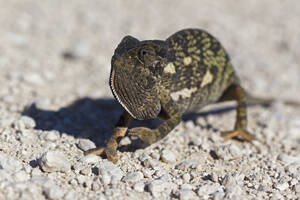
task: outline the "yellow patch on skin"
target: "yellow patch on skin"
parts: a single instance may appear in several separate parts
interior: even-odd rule
[[[188,56],[187,58],[186,56],[183,60],[184,65],[190,65],[192,62],[192,58]]]
[[[208,70],[204,76],[202,82],[201,81],[201,86],[199,87],[204,87],[205,86],[213,81],[213,76],[209,70]]]
[[[190,98],[192,93],[198,90],[197,89],[196,87],[193,88],[189,89],[185,88],[181,90],[174,92],[173,91],[170,95],[171,97],[174,101],[178,101],[181,95],[182,98]]]
[[[166,67],[164,69],[164,73],[168,73],[172,74],[176,73],[175,67],[173,63],[171,62],[169,63],[168,63]]]

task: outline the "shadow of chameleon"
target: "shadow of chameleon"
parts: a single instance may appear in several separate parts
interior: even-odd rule
[[[31,104],[21,113],[34,119],[36,123],[35,129],[46,131],[56,130],[56,131],[70,135],[76,138],[87,138],[94,142],[98,146],[104,145],[109,137],[123,110],[123,109],[117,101],[113,99],[94,99],[86,97],[78,100],[67,106],[62,108],[57,111],[45,110],[37,107],[36,104]],[[183,116],[183,121],[193,120],[195,124],[198,117],[205,117],[209,115],[216,115],[228,112],[235,109],[235,106],[228,106],[220,108],[214,109],[204,112],[194,113],[190,113]],[[145,126],[151,128],[155,127],[161,122],[157,119],[149,120],[142,121],[134,120],[130,127]],[[131,145],[121,148],[121,151],[133,151],[139,148],[143,148],[146,146],[133,141]]]

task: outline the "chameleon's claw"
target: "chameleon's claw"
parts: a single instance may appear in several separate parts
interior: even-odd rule
[[[232,139],[234,137],[239,136],[243,138],[245,140],[249,142],[254,141],[252,140],[257,140],[257,138],[246,131],[242,130],[236,130],[232,131],[222,132],[221,135],[224,139]]]
[[[84,152],[85,155],[92,154],[96,155],[101,156],[101,157],[106,156],[108,160],[114,163],[116,163],[118,160],[117,151],[114,149],[106,147],[99,147],[101,148],[96,148],[88,150]]]
[[[128,132],[129,136],[136,136],[141,139],[144,143],[149,144],[151,144],[155,142],[156,140],[156,135],[153,130],[149,129],[150,128],[140,127],[136,127],[138,128],[134,128],[130,129],[129,134]]]

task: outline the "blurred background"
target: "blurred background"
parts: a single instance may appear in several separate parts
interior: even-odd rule
[[[122,1],[80,0],[65,1],[55,0],[36,1],[32,0],[13,0],[7,1],[1,0],[0,5],[0,99],[4,102],[1,106],[18,115],[25,107],[35,103],[38,108],[54,111],[69,105],[73,102],[82,98],[112,98],[108,83],[110,68],[110,60],[117,45],[125,35],[131,35],[141,40],[148,39],[164,39],[180,29],[191,27],[205,29],[219,39],[229,53],[236,70],[240,77],[245,88],[260,96],[299,100],[300,78],[300,2],[291,0],[284,1],[256,0],[250,2],[230,0],[224,1],[199,0],[189,1],[172,0],[168,1],[154,0],[150,1],[126,0]]]

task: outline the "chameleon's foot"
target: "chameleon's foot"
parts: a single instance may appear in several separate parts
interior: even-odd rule
[[[155,131],[148,128],[142,127],[137,127],[139,128],[134,128],[130,129],[129,134],[129,136],[136,136],[141,139],[144,143],[148,144],[152,144],[157,141],[156,138],[157,135]]]
[[[117,151],[114,149],[106,147],[99,147],[101,148],[96,148],[88,150],[84,152],[85,155],[92,154],[94,154],[102,157],[105,156],[106,156],[108,160],[114,163],[116,163],[118,160]]]
[[[251,140],[256,140],[255,136],[252,135],[247,132],[248,131],[242,130],[233,130],[235,131],[230,131],[221,133],[221,136],[225,139],[232,139],[234,137],[239,136],[243,139],[249,142],[253,141]]]

